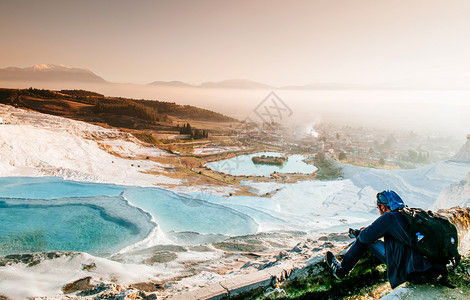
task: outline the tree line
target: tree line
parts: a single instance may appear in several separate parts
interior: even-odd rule
[[[168,102],[153,100],[140,100],[117,97],[106,97],[101,94],[84,90],[64,90],[56,91],[41,89],[30,88],[28,89],[0,89],[0,103],[13,104],[18,102],[19,97],[26,96],[44,99],[63,99],[93,105],[96,113],[111,113],[121,115],[125,115],[133,117],[137,117],[149,122],[163,121],[167,120],[167,116],[171,116],[189,119],[212,121],[237,121],[235,119],[216,112],[188,105],[179,105],[173,102]]]
[[[168,102],[153,100],[135,100],[138,102],[148,106],[156,108],[160,113],[166,114],[177,117],[189,119],[209,121],[218,121],[225,122],[238,121],[235,119],[227,116],[216,112],[201,108],[189,105],[179,105],[173,102]]]
[[[193,129],[189,123],[183,124],[183,127],[180,128],[180,134],[183,134],[190,135],[192,139],[198,139],[207,138],[208,136],[208,132],[204,130],[197,129]]]

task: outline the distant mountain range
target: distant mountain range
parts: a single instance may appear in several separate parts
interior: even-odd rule
[[[147,85],[151,86],[162,86],[183,87],[206,88],[236,89],[271,89],[276,88],[269,85],[253,81],[241,79],[234,79],[230,80],[226,80],[218,82],[205,82],[198,85],[191,85],[191,84],[179,81],[155,81]]]
[[[192,87],[192,85],[191,84],[179,81],[155,81],[147,85],[150,86],[164,86],[181,87]]]
[[[73,68],[58,64],[39,64],[32,67],[23,68],[11,67],[0,69],[0,81],[47,81],[56,82],[60,81],[65,82],[74,82],[97,83],[108,83],[104,79],[98,76],[91,71],[86,69]]]
[[[240,79],[233,79],[231,80],[226,80],[218,82],[205,82],[199,85],[199,87],[206,88],[216,88],[237,89],[271,89],[275,88],[269,85],[253,81]]]
[[[63,82],[86,83],[94,83],[103,84],[110,83],[87,69],[69,67],[61,64],[39,64],[32,67],[23,68],[11,67],[0,69],[0,81],[9,82]],[[277,89],[330,89],[353,88],[353,86],[340,84],[322,84],[320,83],[302,86],[296,86],[276,87],[266,84],[250,80],[242,79],[233,79],[216,82],[205,82],[198,85],[191,84],[180,81],[154,81],[146,86],[188,87],[195,88],[220,89],[245,89],[249,90],[260,89],[268,90]]]
[[[294,90],[336,90],[359,89],[404,89],[408,90],[425,89],[470,89],[470,83],[465,80],[461,82],[446,83],[444,79],[432,78],[427,80],[418,80],[420,79],[384,83],[380,84],[368,85],[337,83],[331,82],[315,83],[304,85],[297,85],[278,87],[250,80],[242,79],[234,79],[215,82],[205,82],[198,85],[191,84],[180,81],[155,81],[146,85],[149,86],[164,87],[163,86],[176,88],[181,87],[217,89],[271,90],[275,89]],[[86,69],[68,67],[64,65],[56,64],[40,64],[32,67],[23,68],[11,67],[0,69],[0,81],[9,82],[65,82],[105,84],[109,82],[95,74],[91,71]]]
[[[293,86],[289,86],[277,87],[262,83],[254,81],[242,79],[233,79],[216,82],[205,82],[198,85],[193,85],[179,81],[156,81],[148,85],[150,86],[170,86],[189,87],[200,88],[223,89],[262,89],[266,90],[279,89],[311,90],[318,89],[369,89],[374,87],[369,86],[348,84],[336,83],[317,83],[305,85]]]

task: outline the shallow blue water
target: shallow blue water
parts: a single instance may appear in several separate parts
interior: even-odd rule
[[[256,232],[258,228],[258,224],[249,216],[231,208],[191,197],[187,197],[159,189],[153,188],[147,188],[145,189],[132,189],[125,192],[123,196],[133,204],[147,211],[154,216],[155,220],[161,227],[164,232],[171,231],[193,231],[201,233],[217,233],[231,235],[242,235]]]
[[[254,164],[251,157],[264,155],[269,156],[283,156],[279,153],[273,152],[261,152],[253,154],[237,156],[233,158],[207,163],[206,166],[216,171],[238,176],[242,175],[267,176],[274,172],[281,173],[293,173],[310,174],[317,170],[317,168],[311,164],[307,164],[303,161],[306,157],[302,155],[293,155],[289,156],[287,161],[281,166],[261,164]]]
[[[84,251],[96,254],[102,254],[117,251],[121,248],[136,242],[145,237],[149,232],[145,233],[137,226],[122,216],[117,216],[107,213],[105,207],[96,204],[92,204],[80,201],[84,199],[59,199],[46,201],[22,199],[0,198],[0,223],[2,229],[0,233],[0,254],[23,252],[59,250],[66,251]],[[120,201],[120,199],[107,198],[111,201]],[[92,200],[99,202],[97,198]]]
[[[190,196],[179,195],[163,189],[68,181],[53,177],[30,178],[25,176],[0,178],[0,241],[0,254],[25,252],[58,250],[67,251],[84,251],[94,254],[104,254],[113,253],[125,247],[145,239],[158,224],[163,232],[194,231],[192,232],[232,235],[249,234],[257,231],[259,225],[248,215],[228,207],[194,198]]]
[[[30,198],[31,199],[48,199],[66,197],[85,197],[101,195],[112,196],[117,196],[129,187],[109,184],[103,184],[84,182],[69,181],[54,177],[0,177],[0,197]]]

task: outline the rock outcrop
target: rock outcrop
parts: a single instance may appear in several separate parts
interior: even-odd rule
[[[359,292],[368,287],[386,282],[386,270],[376,265],[380,264],[375,258],[370,255],[363,259],[347,277],[340,282],[335,281],[330,274],[330,269],[324,264],[324,257],[327,250],[335,252],[339,255],[344,254],[349,246],[338,246],[338,242],[349,240],[346,234],[331,234],[314,241],[308,240],[300,243],[292,249],[280,255],[277,261],[268,265],[263,269],[257,272],[233,278],[195,290],[170,297],[169,299],[217,299],[235,296],[242,298],[262,298],[271,293],[277,293],[286,296],[300,297],[307,299],[326,299],[341,298]],[[470,208],[455,207],[447,210],[439,210],[438,213],[445,215],[457,228],[462,242],[459,251],[465,256],[469,255],[470,246],[467,242],[470,228]],[[382,284],[376,292],[383,296],[391,291],[389,284]]]
[[[461,162],[470,162],[470,139],[467,135],[467,141],[462,147],[459,152],[450,159],[450,161]]]
[[[326,251],[332,251],[340,256],[345,253],[352,240],[345,233],[341,234],[332,233],[315,239],[305,239],[289,250],[284,250],[272,259],[260,261],[256,271],[228,278],[224,278],[203,287],[171,295],[170,291],[165,291],[171,284],[167,285],[159,282],[140,282],[126,285],[113,282],[108,282],[91,274],[87,276],[66,284],[62,288],[62,293],[71,299],[161,299],[218,299],[234,297],[238,299],[250,299],[254,298],[267,299],[278,296],[323,299],[340,298],[356,294],[371,293],[375,295],[372,299],[377,299],[387,294],[391,291],[390,285],[386,282],[386,269],[372,256],[366,256],[344,280],[338,281],[331,276],[329,268],[325,264],[324,259]],[[470,208],[453,207],[455,208],[437,211],[448,217],[451,222],[456,225],[462,244],[459,250],[462,255],[466,256],[470,254],[470,244],[468,240],[470,225]],[[30,266],[34,266],[46,260],[59,259],[64,256],[71,257],[79,254],[68,252],[50,252],[46,253],[9,255],[0,259],[0,266],[23,264]],[[97,266],[89,263],[80,265],[83,270],[92,270]]]
[[[435,203],[434,202],[433,208],[448,208],[456,206],[466,207],[470,207],[470,171],[466,177],[462,180],[456,183],[449,186],[449,187],[442,191]]]
[[[13,254],[7,255],[3,257],[0,257],[0,266],[5,266],[17,264],[21,263],[26,265],[29,267],[35,266],[45,260],[50,260],[58,258],[65,256],[71,257],[77,254],[73,252],[67,252],[55,251],[53,252],[34,253],[20,254]]]

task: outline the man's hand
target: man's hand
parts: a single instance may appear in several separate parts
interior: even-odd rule
[[[349,237],[354,238],[358,238],[356,237],[360,234],[361,230],[357,229],[355,229],[349,228]]]

